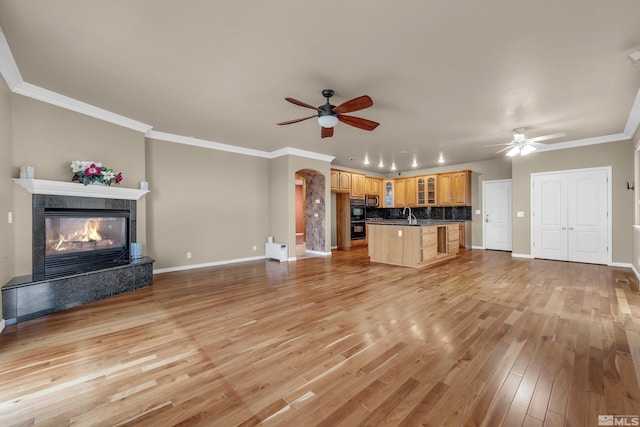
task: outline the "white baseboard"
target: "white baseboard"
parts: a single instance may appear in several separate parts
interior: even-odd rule
[[[331,246],[331,250],[337,250],[338,249],[337,245],[335,246]]]
[[[2,317],[2,319],[0,319],[0,333],[2,333],[2,332],[5,327],[5,321]]]
[[[172,267],[159,269],[154,269],[152,274],[157,274],[162,273],[188,270],[208,267],[224,265],[249,261],[253,261],[258,260],[265,259],[265,256],[258,256],[256,257],[250,257],[219,261],[211,262],[207,263],[195,264],[183,266]]]
[[[471,249],[476,250],[485,250],[485,247],[483,246],[471,246]]]
[[[639,273],[637,269],[636,269],[634,265],[631,265],[631,268],[635,275],[638,280],[639,282],[640,280],[640,271]]]
[[[510,255],[514,258],[521,258],[530,259],[534,259],[533,255],[531,254],[521,254],[513,253]]]
[[[608,265],[608,266],[615,267],[629,268],[633,268],[633,265],[630,263],[623,263],[617,262],[613,262],[609,264]]]

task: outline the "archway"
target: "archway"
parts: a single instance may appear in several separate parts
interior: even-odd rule
[[[313,169],[302,169],[295,172],[296,186],[296,257],[300,257],[310,252],[312,253],[317,252],[326,253],[326,203],[325,199],[326,183],[325,175]]]

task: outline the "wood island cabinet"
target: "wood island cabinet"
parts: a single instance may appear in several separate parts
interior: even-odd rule
[[[457,222],[448,224],[416,226],[406,225],[368,224],[367,230],[368,252],[371,262],[376,262],[418,268],[423,267],[451,259],[456,257],[459,252],[459,226]]]

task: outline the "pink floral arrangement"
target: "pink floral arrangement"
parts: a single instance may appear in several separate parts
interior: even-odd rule
[[[72,162],[70,166],[74,174],[71,181],[77,181],[86,185],[93,183],[100,183],[110,185],[113,183],[119,184],[122,180],[122,173],[115,173],[113,170],[102,165],[102,163],[90,161],[76,161],[78,160]]]

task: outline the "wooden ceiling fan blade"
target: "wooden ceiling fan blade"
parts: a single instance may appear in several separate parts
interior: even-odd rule
[[[338,114],[348,113],[361,110],[369,107],[373,105],[373,101],[368,95],[364,95],[345,102],[334,108],[333,111]]]
[[[313,115],[308,117],[282,122],[276,124],[279,125],[286,125],[300,122],[306,120],[316,117],[317,117],[317,115]]]
[[[285,100],[294,104],[300,106],[312,109],[317,111],[321,111],[319,108],[303,102],[295,99],[294,98],[286,97]]]
[[[322,127],[321,130],[321,138],[330,137],[332,137],[334,133],[334,128],[328,128]]]
[[[364,130],[371,131],[375,129],[379,124],[379,123],[369,120],[362,118],[352,116],[348,116],[340,114],[338,116],[338,120],[344,123]]]
[[[532,138],[527,138],[528,141],[535,142],[539,142],[552,139],[559,138],[566,136],[566,133],[560,132],[562,133],[558,133],[541,136]]]

